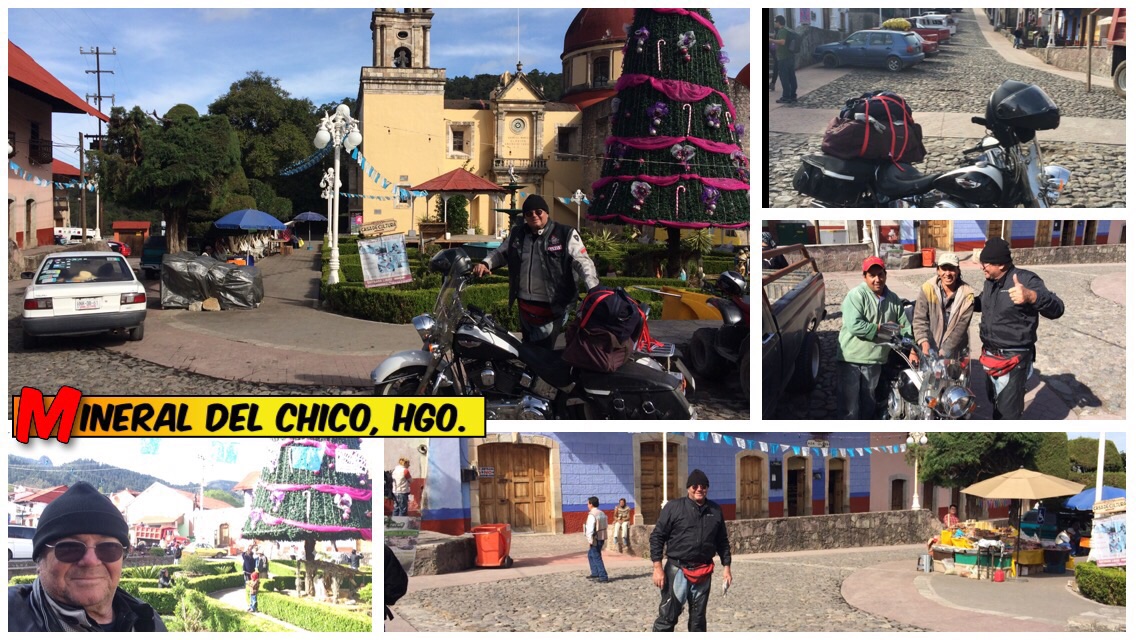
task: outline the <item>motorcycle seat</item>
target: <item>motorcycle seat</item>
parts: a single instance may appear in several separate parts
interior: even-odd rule
[[[894,198],[899,198],[926,193],[931,190],[931,185],[941,174],[922,175],[913,165],[906,163],[889,163],[881,166],[876,175],[876,188],[878,193]]]
[[[665,372],[657,370],[651,367],[629,360],[618,369],[610,373],[589,371],[581,369],[577,370],[579,381],[585,391],[618,391],[626,393],[676,389],[682,382]]]
[[[521,359],[543,380],[559,388],[570,386],[574,381],[571,367],[561,359],[562,350],[552,351],[526,343],[521,343],[518,349]]]

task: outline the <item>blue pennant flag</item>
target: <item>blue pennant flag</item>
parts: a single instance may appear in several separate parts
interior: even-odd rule
[[[142,440],[140,451],[140,455],[153,455],[157,454],[160,444],[160,438],[146,438]]]

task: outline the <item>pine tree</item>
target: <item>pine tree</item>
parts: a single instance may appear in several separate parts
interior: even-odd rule
[[[733,105],[727,95],[726,53],[708,10],[702,9],[637,9],[625,43],[622,75],[616,86],[618,93],[612,102],[611,134],[600,179],[592,185],[595,198],[588,217],[596,221],[667,227],[672,255],[671,270],[677,274],[679,229],[716,227],[743,228],[749,225],[749,162],[738,144],[745,127],[736,121]]]
[[[359,438],[308,439],[286,439],[281,441],[279,454],[263,470],[255,491],[253,505],[241,536],[247,539],[305,542],[305,575],[309,577],[307,588],[299,591],[311,593],[311,576],[315,575],[315,542],[319,540],[372,539],[372,482],[359,449]]]

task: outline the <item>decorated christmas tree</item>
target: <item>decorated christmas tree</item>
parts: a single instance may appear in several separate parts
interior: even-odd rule
[[[307,586],[299,590],[310,594],[312,587],[310,577],[315,575],[315,541],[320,540],[351,540],[361,538],[369,541],[372,536],[372,483],[358,437],[328,439],[284,439],[279,442],[279,454],[263,469],[255,490],[253,505],[241,535],[247,539],[304,542]]]
[[[726,51],[708,10],[702,9],[636,9],[624,49],[623,69],[611,107],[611,136],[607,141],[602,177],[592,185],[594,197],[588,218],[603,222],[667,227],[672,254],[671,271],[677,274],[679,229],[746,228],[749,224],[749,162],[738,144],[744,130],[727,95]]]

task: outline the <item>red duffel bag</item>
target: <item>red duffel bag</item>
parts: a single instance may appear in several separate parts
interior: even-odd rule
[[[863,113],[857,115],[865,120],[835,117],[829,124],[822,140],[821,152],[846,160],[858,159],[873,160],[891,159],[895,162],[916,163],[924,161],[926,150],[923,143],[921,126],[908,118],[883,123],[873,118],[869,120]]]

